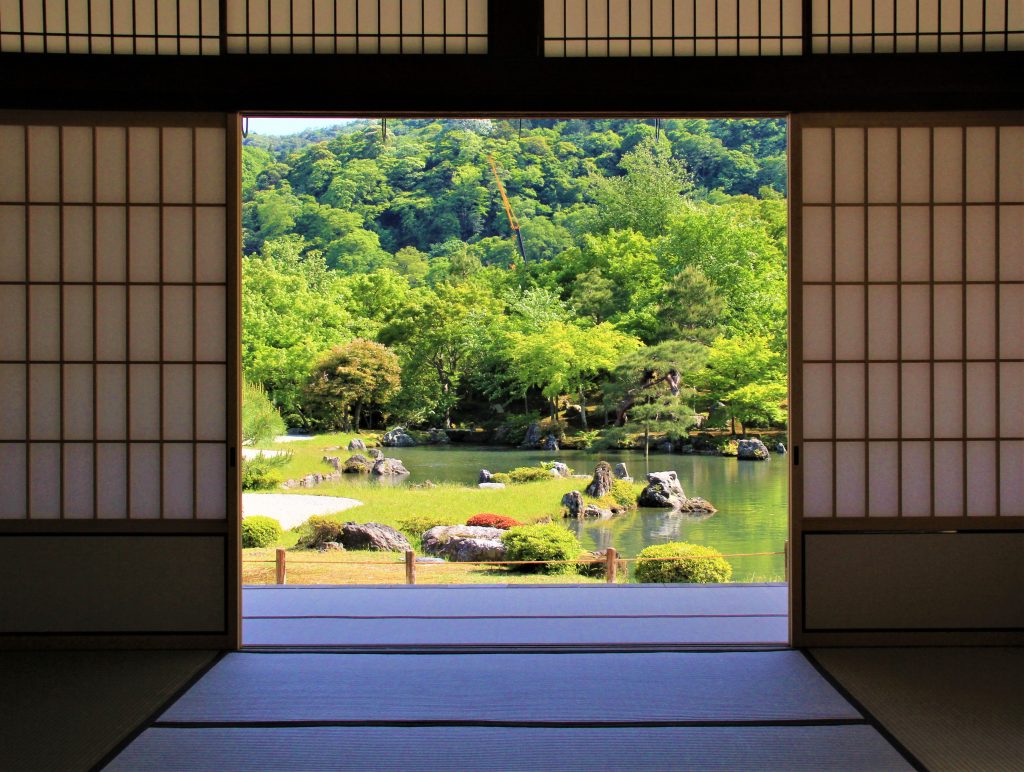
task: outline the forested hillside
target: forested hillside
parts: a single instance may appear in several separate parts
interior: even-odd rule
[[[323,428],[384,419],[426,426],[525,424],[537,411],[563,418],[567,404],[590,407],[589,420],[680,433],[712,405],[745,424],[766,425],[784,421],[786,293],[785,121],[776,120],[686,120],[651,122],[623,120],[391,120],[385,137],[378,122],[359,121],[289,137],[249,137],[243,148],[243,366],[247,380],[263,384],[292,425]],[[526,260],[520,256],[488,158],[492,156],[521,227]],[[588,411],[571,408],[571,429],[586,429]]]

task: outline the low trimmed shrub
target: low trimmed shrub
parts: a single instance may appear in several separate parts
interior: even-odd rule
[[[637,506],[637,501],[643,486],[620,479],[615,479],[607,496],[611,498],[617,506],[623,509],[635,509]]]
[[[340,542],[342,533],[342,523],[324,516],[313,516],[297,527],[300,534],[297,544],[298,547],[315,549],[323,546],[327,542]]]
[[[539,466],[537,467],[521,467],[515,468],[506,473],[509,480],[513,483],[523,483],[537,481],[545,481],[553,479],[550,471]]]
[[[450,515],[432,514],[420,514],[416,515],[410,515],[398,521],[398,528],[415,540],[419,540],[424,533],[434,527],[444,525],[444,526],[461,524],[461,519]]]
[[[470,517],[466,523],[468,526],[491,527],[506,530],[513,527],[523,525],[522,523],[510,517],[502,515],[487,513],[481,513]]]
[[[282,528],[279,522],[275,519],[263,516],[250,516],[243,519],[241,529],[242,548],[262,548],[269,547],[277,543],[282,534]]]
[[[571,531],[559,524],[539,524],[512,527],[502,535],[502,540],[506,547],[506,559],[512,561],[555,560],[575,560],[581,552],[581,546],[576,536]],[[553,565],[543,564],[512,566],[513,569],[525,572],[554,574],[575,572],[576,567],[574,563],[558,563]]]
[[[491,476],[491,482],[504,484],[507,485],[512,483],[512,480],[509,474],[505,473],[493,473]]]
[[[652,545],[638,553],[635,569],[635,580],[640,583],[725,583],[732,577],[732,567],[719,551],[712,548],[683,542],[673,542],[664,544]],[[681,558],[678,560],[643,560],[646,558]]]

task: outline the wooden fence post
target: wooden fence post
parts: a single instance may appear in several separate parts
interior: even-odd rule
[[[283,585],[286,583],[286,550],[282,548],[278,548],[276,551],[276,584]]]
[[[416,585],[416,571],[415,552],[407,550],[405,554],[406,582],[409,585]]]
[[[612,584],[616,583],[617,565],[617,550],[610,546],[606,551],[606,558],[607,562],[606,567],[606,582]]]

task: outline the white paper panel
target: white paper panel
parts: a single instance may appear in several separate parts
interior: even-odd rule
[[[832,332],[831,328],[832,310],[831,288],[826,286],[805,286],[803,292],[803,355],[805,360],[828,359],[832,358]]]
[[[899,275],[898,256],[899,239],[898,234],[898,210],[894,207],[873,207],[868,210],[868,251],[869,255],[868,278],[872,281],[896,281]]]
[[[999,324],[1000,344],[1000,356],[1006,359],[1017,358],[1024,358],[1024,285],[1001,285],[1000,290]]]
[[[935,425],[935,436],[942,438],[959,438],[964,436],[963,417],[964,410],[963,393],[963,365],[959,363],[940,363],[934,365],[934,384],[933,388]]]
[[[131,202],[156,204],[160,199],[160,129],[145,127],[133,127],[128,130],[128,146],[129,178],[128,182],[129,198]]]
[[[60,369],[58,365],[42,364],[29,365],[29,392],[30,396],[29,425],[29,437],[35,440],[58,440],[60,436],[60,409],[61,405],[60,386]]]
[[[930,443],[924,442],[903,442],[902,447],[902,516],[927,516],[931,514],[931,487],[932,483],[931,468]]]
[[[200,361],[222,361],[226,358],[225,343],[227,324],[224,287],[201,286],[196,288],[196,318],[197,342],[196,358]]]
[[[995,177],[995,146],[996,130],[991,127],[970,127],[966,129],[967,201],[992,202],[996,200]]]
[[[963,442],[936,442],[934,448],[935,516],[961,516],[963,512],[963,487],[964,483],[963,462]]]
[[[928,208],[923,207],[904,207],[901,212],[900,264],[902,280],[907,281],[925,281],[930,279],[931,251],[931,231]]]
[[[999,143],[999,200],[1005,202],[1024,202],[1024,126],[1008,126],[1000,128]]]
[[[901,356],[903,360],[926,359],[930,358],[931,338],[931,289],[926,285],[903,285],[900,320],[901,328]]]
[[[1000,511],[1002,515],[1024,515],[1024,442],[1014,441],[1005,441],[1000,444]]]
[[[93,167],[92,146],[92,129],[88,127],[78,127],[71,126],[63,128],[63,155],[62,174],[63,200],[67,202],[88,202],[93,200],[93,188],[92,171]]]
[[[835,142],[836,146],[835,159],[835,200],[839,203],[856,203],[865,201],[865,131],[859,128],[835,129]]]
[[[0,178],[0,201],[11,201],[20,202],[26,200],[25,181],[25,149],[24,145],[25,129],[21,126],[0,126]]]
[[[836,300],[836,311],[835,320],[836,330],[836,359],[865,359],[865,321],[864,316],[865,308],[864,295],[865,291],[863,286],[837,286],[835,290]]]
[[[0,401],[0,440],[22,440],[27,438],[26,427],[26,366],[18,364],[0,364],[0,392],[5,396]]]
[[[902,434],[904,438],[923,438],[931,435],[931,381],[929,365],[922,363],[917,364],[902,364],[901,369],[902,373],[901,392],[902,396],[901,417]]]
[[[37,285],[29,287],[29,355],[32,360],[58,360],[60,356],[60,317],[59,288],[54,285]]]
[[[132,207],[129,211],[129,243],[130,265],[129,277],[132,282],[155,282],[160,280],[160,210],[155,207]]]
[[[934,167],[936,171],[934,183],[934,201],[939,202],[959,202],[963,200],[963,179],[962,175],[963,163],[963,130],[959,127],[935,127],[933,141]]]
[[[999,367],[1000,436],[1024,438],[1024,363],[1018,362],[1002,362]]]
[[[122,519],[127,517],[127,446],[121,444],[99,443],[97,447],[97,517],[101,519]]]
[[[57,202],[60,198],[59,175],[59,133],[57,127],[45,126],[30,126],[28,130],[29,164],[28,174],[29,178],[29,200],[43,202]]]
[[[65,281],[84,282],[93,280],[92,254],[93,236],[92,220],[93,216],[92,207],[80,206],[69,206],[64,208],[62,232],[63,246],[63,277]]]
[[[24,359],[26,351],[25,306],[26,295],[25,288],[21,286],[0,285],[0,329],[3,333],[0,337],[0,360],[19,360]]]
[[[833,463],[831,443],[821,442],[805,442],[803,447],[804,479],[804,500],[803,505],[804,517],[829,517],[833,515],[832,501],[833,483]]]
[[[163,370],[164,385],[163,390],[163,404],[164,440],[192,440],[192,365],[164,365]]]
[[[832,366],[828,364],[805,364],[803,368],[803,394],[804,422],[803,429],[804,437],[810,439],[831,439],[833,429],[832,422]]]
[[[832,281],[832,226],[831,209],[823,207],[803,207],[803,235],[802,256],[804,281]]]
[[[0,519],[23,519],[27,516],[26,505],[26,445],[0,443],[0,468],[4,469],[4,474],[0,475]]]
[[[0,209],[0,233],[4,233],[4,238],[0,240],[0,280],[7,281],[21,281],[25,280],[26,256],[25,236],[26,232],[26,207],[20,206],[2,205]],[[0,184],[0,190],[4,185]]]
[[[65,361],[78,361],[91,360],[93,355],[93,286],[68,285],[64,287],[63,298],[63,352]]]
[[[33,281],[58,281],[60,277],[60,225],[59,208],[55,206],[29,206],[28,211],[29,261],[29,278]]]
[[[144,444],[136,443],[129,446],[130,460],[130,474],[129,487],[130,493],[129,518],[134,519],[154,519],[160,517],[160,483],[161,477],[160,448],[159,444]]]
[[[831,155],[832,149],[831,130],[822,128],[811,128],[802,130],[801,139],[803,146],[803,198],[806,203],[830,203],[832,194],[831,165]]]
[[[895,359],[897,354],[897,346],[899,330],[898,300],[897,287],[889,285],[877,285],[868,287],[868,358],[873,359]]]
[[[1001,281],[1019,281],[1024,280],[1024,206],[1001,206],[999,210],[999,241],[1000,253],[999,257],[1000,277]]]
[[[901,198],[904,203],[927,203],[930,199],[930,143],[929,128],[901,128],[901,161],[900,170]]]
[[[127,355],[126,334],[126,291],[124,287],[116,286],[100,286],[96,288],[97,298],[96,313],[97,335],[97,359],[107,361],[123,361]]]
[[[61,489],[59,471],[61,467],[61,447],[57,444],[32,443],[29,447],[29,510],[31,519],[56,519],[60,517],[61,501]]]
[[[865,281],[866,248],[865,239],[865,209],[858,207],[841,207],[836,209],[836,281]]]
[[[866,462],[866,447],[864,442],[838,442],[836,448],[836,513],[838,517],[851,516],[866,516],[865,488]]]
[[[207,441],[222,441],[226,439],[226,368],[222,365],[198,365],[196,369],[196,439]]]
[[[97,365],[96,389],[97,403],[97,438],[101,440],[119,441],[126,439],[126,414],[127,406],[126,367],[122,365]]]
[[[967,376],[967,421],[966,432],[968,437],[994,437],[996,433],[996,386],[995,379],[997,366],[993,363],[973,363],[966,364]]]
[[[873,438],[884,438],[893,437],[899,420],[898,410],[899,406],[899,386],[897,364],[869,364],[868,369],[869,415],[869,436]]]
[[[223,208],[198,208],[196,212],[196,280],[204,282],[224,282],[226,277],[225,270],[225,216]]]
[[[196,144],[196,203],[221,204],[225,203],[226,190],[224,173],[225,165],[225,131],[220,129],[199,128],[195,130]]]
[[[165,286],[163,290],[163,359],[171,361],[185,361],[192,359],[192,314],[193,288],[185,286]]]
[[[842,439],[857,439],[866,437],[865,408],[865,365],[857,364],[837,364],[836,369],[836,437]]]
[[[967,516],[991,516],[997,514],[997,490],[996,481],[997,463],[995,442],[967,442],[967,487],[968,507]]]
[[[191,518],[193,514],[192,510],[193,484],[193,450],[190,444],[169,444],[164,447],[163,470],[164,486],[163,513],[165,518],[174,519]]]
[[[996,214],[995,207],[987,206],[972,206],[967,208],[966,222],[967,228],[966,248],[967,260],[967,279],[975,281],[993,281],[996,277]]]
[[[97,201],[107,203],[120,203],[126,201],[126,161],[127,157],[126,142],[126,129],[118,127],[96,127]]]
[[[994,358],[996,354],[996,289],[994,285],[968,285],[966,289],[967,293],[967,358]]]
[[[935,281],[961,281],[963,277],[963,209],[958,206],[936,206],[933,211],[933,268]]]
[[[130,412],[130,439],[135,440],[158,440],[160,435],[160,377],[158,365],[130,365],[129,370]]]
[[[227,461],[226,447],[221,444],[200,444],[196,446],[197,490],[197,509],[196,516],[200,519],[224,519],[226,515],[226,501],[227,481],[226,477]]]
[[[63,369],[63,414],[64,438],[70,440],[93,440],[93,377],[91,365],[66,365]]]
[[[63,505],[65,517],[71,519],[91,519],[94,513],[93,506],[93,485],[94,473],[92,444],[72,443],[64,446],[64,500]]]
[[[868,132],[868,201],[874,203],[895,203],[897,199],[897,148],[898,130],[890,128],[870,128]]]
[[[954,359],[961,358],[963,354],[963,318],[962,305],[963,289],[962,285],[935,285],[934,290],[934,351],[936,359]]]
[[[162,133],[162,168],[163,176],[162,199],[164,203],[190,203],[192,199],[192,177],[193,167],[192,130],[188,128],[163,128]]]
[[[160,357],[160,287],[144,285],[129,287],[129,356],[132,361],[157,361]]]
[[[192,282],[192,264],[193,260],[192,249],[193,235],[192,210],[184,207],[167,207],[162,210],[163,222],[163,245],[162,252],[163,282]]]
[[[127,213],[124,207],[103,206],[95,208],[97,241],[96,256],[97,265],[96,276],[98,281],[115,282],[125,281],[126,275]]]

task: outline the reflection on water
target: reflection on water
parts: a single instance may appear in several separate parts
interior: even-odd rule
[[[647,471],[676,470],[687,495],[704,497],[719,509],[713,516],[695,516],[648,508],[609,520],[589,522],[568,521],[587,550],[614,547],[626,557],[633,557],[645,546],[673,541],[685,541],[714,547],[724,553],[781,552],[787,536],[788,491],[787,486],[788,456],[773,456],[769,462],[741,462],[733,458],[652,454],[647,469],[643,454],[626,451],[597,452],[584,451],[549,452],[465,447],[423,447],[386,449],[387,455],[401,458],[412,474],[401,480],[355,477],[345,483],[409,485],[429,480],[475,485],[480,468],[501,472],[519,466],[535,466],[542,461],[561,460],[581,473],[591,473],[597,461],[625,462],[632,475],[640,480]],[[734,568],[734,580],[783,576],[784,559],[780,556],[729,559]]]

